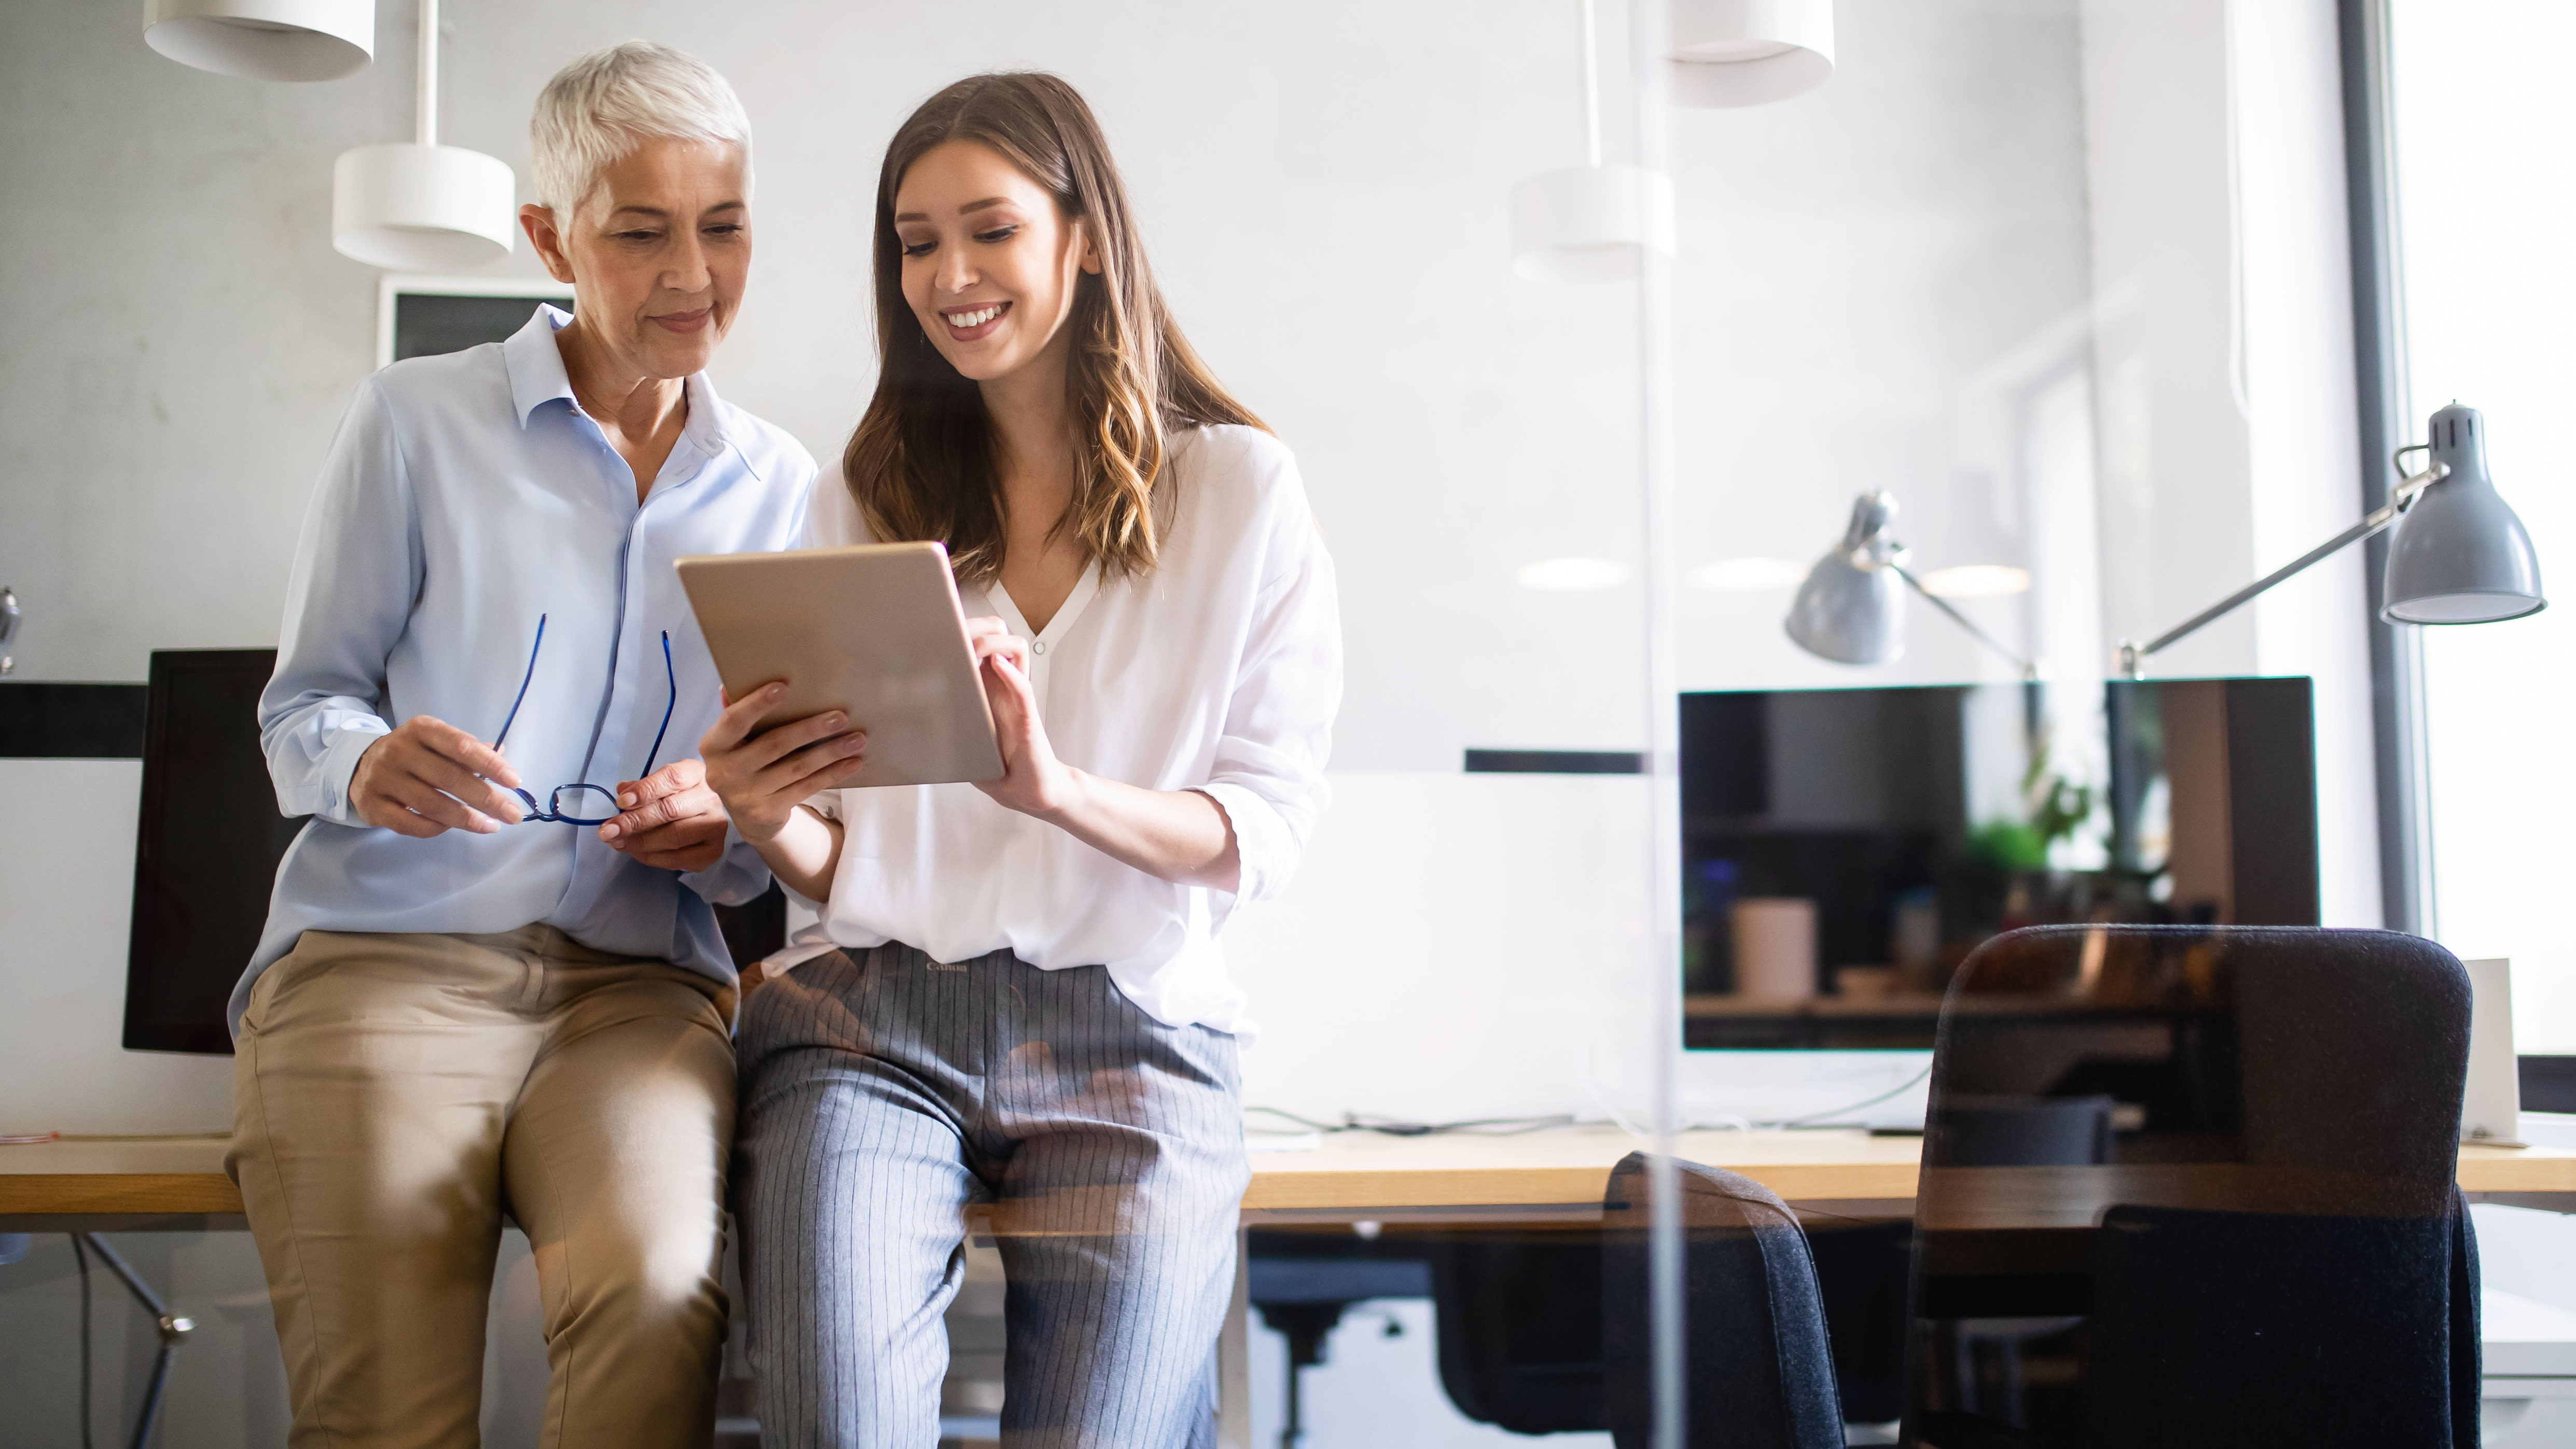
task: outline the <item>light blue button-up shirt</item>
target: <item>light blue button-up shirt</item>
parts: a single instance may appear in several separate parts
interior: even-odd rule
[[[426,841],[363,825],[349,805],[350,779],[364,750],[399,722],[426,713],[489,741],[502,730],[524,676],[529,681],[507,741],[508,756],[541,807],[556,784],[614,784],[640,775],[666,707],[676,699],[658,763],[689,757],[720,711],[719,681],[672,564],[679,556],[779,550],[795,543],[817,466],[792,436],[718,399],[703,373],[688,378],[686,427],[639,507],[633,472],[575,400],[553,333],[570,317],[544,306],[508,341],[394,364],[362,382],[335,438],[298,547],[275,674],[259,702],[263,743],[282,812],[313,817],[282,860],[262,940],[229,1005],[236,1030],[253,982],[307,931],[493,933],[545,922],[597,950],[659,958],[728,982],[735,976],[708,902],[736,904],[765,888],[768,872],[738,836],[709,871],[685,874],[646,866],[606,846],[591,827],[530,821],[487,836],[453,829]],[[665,673],[661,633],[669,632],[677,693]],[[546,618],[542,648],[528,673],[540,617]]]

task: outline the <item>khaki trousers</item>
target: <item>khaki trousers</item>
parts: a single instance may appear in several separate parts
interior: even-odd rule
[[[288,1373],[295,1446],[476,1446],[486,1323],[503,1212],[522,1226],[535,1252],[551,1380],[541,1443],[550,1446],[706,1445],[728,1307],[720,1283],[724,1179],[736,1107],[730,988],[661,961],[597,953],[548,926],[492,935],[310,933],[256,981],[236,1042],[236,1127],[227,1162],[261,1253]]]

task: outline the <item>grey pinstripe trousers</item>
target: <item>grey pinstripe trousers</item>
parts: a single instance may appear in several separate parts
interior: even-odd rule
[[[1247,1181],[1235,1039],[1206,1027],[1165,1027],[1129,1003],[1099,966],[1041,972],[1006,952],[951,965],[899,945],[816,958],[756,992],[745,1006],[738,1047],[743,1077],[736,1177],[764,1445],[933,1449],[947,1351],[942,1315],[961,1282],[965,1208],[989,1203],[1007,1276],[1004,1443],[1033,1446],[1196,1446],[1214,1443],[1213,1350],[1232,1292],[1238,1206]]]

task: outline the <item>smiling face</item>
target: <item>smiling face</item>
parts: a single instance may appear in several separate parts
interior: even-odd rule
[[[601,172],[598,182],[564,225],[544,206],[523,207],[522,223],[552,276],[577,288],[576,326],[625,373],[676,380],[704,369],[733,321],[746,284],[752,249],[744,158],[739,148],[728,143],[658,138],[646,141]]]
[[[979,142],[958,140],[930,148],[905,170],[896,192],[894,228],[903,250],[901,283],[904,299],[939,353],[966,378],[986,383],[1010,376],[1051,350],[1073,308],[1079,274],[1101,269],[1086,227],[1063,214],[1047,190],[998,152]]]

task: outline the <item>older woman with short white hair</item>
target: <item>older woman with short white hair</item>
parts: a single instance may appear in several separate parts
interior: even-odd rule
[[[717,718],[719,684],[671,566],[680,555],[781,549],[796,538],[816,465],[793,438],[715,397],[703,370],[737,315],[751,259],[751,127],[730,86],[699,60],[633,42],[582,57],[545,87],[533,123],[538,197],[521,221],[551,274],[575,288],[574,315],[543,307],[507,341],[396,364],[361,382],[330,450],[296,557],[275,676],[260,701],[263,737],[281,809],[312,818],[282,862],[263,940],[234,994],[236,1129],[229,1161],[264,1262],[290,1382],[294,1445],[476,1443],[488,1294],[505,1210],[533,1244],[550,1364],[549,1445],[706,1444],[726,1308],[719,1280],[724,1175],[733,1135],[735,974],[709,908],[763,889],[768,872],[727,826],[688,747]]]

